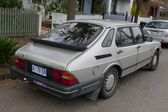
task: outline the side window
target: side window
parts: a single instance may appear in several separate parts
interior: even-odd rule
[[[155,22],[151,22],[149,23],[144,27],[151,28],[157,28],[156,25],[156,23]]]
[[[142,32],[139,27],[132,27],[133,35],[134,35],[134,39],[136,43],[142,43],[143,41],[143,36]]]
[[[114,29],[112,30],[110,30],[106,36],[102,44],[102,47],[110,47],[112,42],[114,33]]]
[[[131,34],[130,28],[119,28],[116,35],[116,40],[115,41],[117,46],[120,47],[128,46],[134,44],[132,35]]]

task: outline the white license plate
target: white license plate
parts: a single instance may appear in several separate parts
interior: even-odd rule
[[[32,65],[32,72],[33,72],[42,76],[46,77],[47,76],[47,72],[46,68],[44,68],[34,65]]]

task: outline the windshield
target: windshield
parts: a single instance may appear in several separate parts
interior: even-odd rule
[[[86,47],[96,39],[98,35],[102,32],[103,28],[103,27],[98,25],[87,23],[76,23],[72,22],[74,23],[66,23],[60,26],[48,34],[44,36],[47,37],[43,39],[46,40],[62,44],[67,45],[78,47]]]
[[[168,29],[168,22],[154,21],[155,22],[151,22],[146,25],[147,28],[151,28],[164,29]]]

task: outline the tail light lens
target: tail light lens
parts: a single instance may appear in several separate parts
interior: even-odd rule
[[[26,60],[23,59],[17,56],[15,58],[15,65],[17,69],[26,70],[27,68],[27,64]]]
[[[70,86],[78,84],[78,82],[75,76],[71,74],[68,72],[56,70],[53,70],[52,75],[52,80],[57,82],[63,85]]]
[[[163,37],[168,38],[168,34],[163,34],[165,35],[160,35]]]

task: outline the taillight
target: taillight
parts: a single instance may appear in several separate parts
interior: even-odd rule
[[[165,34],[160,36],[164,37],[168,38],[168,34]]]
[[[15,58],[15,65],[17,69],[26,70],[27,66],[27,64],[26,60],[23,59],[17,56]]]
[[[57,70],[53,70],[52,73],[52,80],[57,82],[63,85],[70,86],[78,84],[78,82],[74,75],[71,74],[71,73],[63,71]]]

